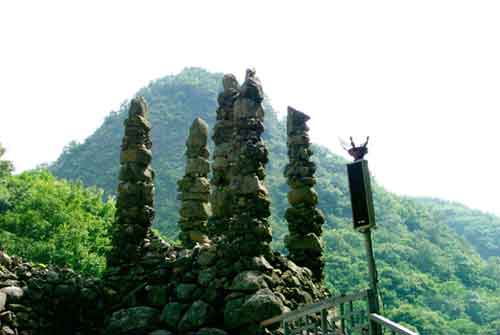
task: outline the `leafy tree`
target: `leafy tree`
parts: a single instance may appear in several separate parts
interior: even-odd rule
[[[1,159],[5,153],[5,148],[4,149],[0,142],[0,179],[5,177],[11,174],[13,170],[13,166],[12,162],[4,160]]]
[[[55,264],[61,266],[68,266],[86,273],[100,273],[105,267],[105,253],[109,246],[108,229],[113,219],[114,211],[113,202],[102,202],[102,192],[94,188],[86,188],[81,184],[57,179],[46,170],[39,170],[8,177],[6,186],[9,196],[9,207],[0,216],[0,246],[10,253],[37,262]]]

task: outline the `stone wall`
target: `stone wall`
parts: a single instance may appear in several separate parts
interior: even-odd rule
[[[104,316],[106,312],[107,296],[101,281],[91,278],[86,278],[69,269],[59,268],[26,262],[16,257],[11,257],[0,251],[0,335],[9,335],[15,334],[24,335],[38,334],[43,335],[100,334],[104,324]]]

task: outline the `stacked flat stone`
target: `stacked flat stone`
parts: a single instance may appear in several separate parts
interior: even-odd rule
[[[235,130],[233,135],[232,152],[234,164],[231,168],[230,185],[232,196],[232,205],[233,217],[229,224],[228,230],[226,234],[231,244],[232,255],[248,256],[270,255],[270,244],[272,237],[270,225],[268,221],[270,214],[270,202],[267,190],[263,183],[265,176],[265,165],[268,160],[268,152],[261,138],[264,128],[264,112],[262,104],[263,94],[261,85],[253,70],[247,70],[246,80],[240,89],[240,94],[234,103],[234,120]]]
[[[131,100],[128,118],[124,121],[125,133],[122,143],[120,160],[121,166],[119,177],[116,217],[113,229],[113,237],[112,250],[108,257],[108,262],[111,266],[133,263],[141,257],[141,247],[144,243],[154,218],[153,198],[154,194],[154,172],[150,164],[152,159],[150,134],[151,126],[147,119],[147,106],[145,100],[141,97]]]
[[[310,148],[310,140],[306,123],[311,117],[288,106],[287,120],[288,152],[289,160],[284,173],[290,188],[288,195],[288,201],[291,206],[286,210],[285,217],[288,223],[289,234],[285,238],[285,244],[289,252],[289,258],[298,265],[308,267],[313,273],[315,280],[321,281],[323,277],[324,260],[322,256],[322,244],[320,239],[322,232],[322,226],[324,222],[324,215],[316,206],[318,202],[318,196],[313,187],[316,182],[314,175],[317,166],[309,160],[313,153]]]
[[[219,236],[227,230],[228,221],[232,215],[231,203],[230,180],[232,141],[234,130],[234,103],[239,95],[239,85],[234,75],[230,74],[226,74],[223,78],[223,85],[224,91],[219,94],[216,121],[213,131],[212,139],[215,145],[213,157],[212,170],[212,177],[211,181],[212,189],[210,200],[212,207],[213,215],[210,221],[210,230],[213,235]]]
[[[186,151],[187,161],[185,175],[178,183],[179,198],[182,202],[180,212],[180,219],[178,224],[181,231],[179,237],[184,246],[191,248],[197,243],[207,243],[209,239],[207,235],[207,225],[208,219],[211,215],[211,207],[209,202],[210,186],[208,179],[209,167],[209,153],[207,145],[208,131],[208,125],[202,118],[196,118],[191,126],[186,144],[187,149]]]

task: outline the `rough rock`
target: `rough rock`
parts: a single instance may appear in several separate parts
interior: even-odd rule
[[[178,328],[181,332],[185,332],[191,330],[195,330],[200,328],[205,325],[207,325],[214,321],[214,316],[215,312],[213,308],[208,304],[203,301],[199,300],[193,303],[186,312],[179,323]]]
[[[239,274],[234,278],[232,283],[229,289],[233,291],[252,292],[258,291],[260,289],[268,287],[261,273],[254,271],[246,271]]]
[[[148,331],[153,330],[158,323],[160,314],[159,310],[146,306],[141,306],[137,307],[134,307],[127,309],[120,310],[112,314],[106,332],[110,334],[125,334],[130,332],[134,332],[134,334],[147,334]]]
[[[160,321],[164,323],[171,329],[177,329],[177,326],[182,317],[184,311],[186,310],[187,306],[184,304],[173,302],[166,305],[165,306],[161,314]]]
[[[216,328],[202,328],[195,334],[198,335],[228,335],[228,333],[223,330]]]
[[[175,335],[171,332],[166,330],[156,330],[152,332],[147,335]]]
[[[0,289],[0,293],[4,293],[6,295],[8,303],[13,303],[17,302],[23,297],[24,293],[24,292],[21,288],[13,286],[8,286],[10,287],[5,287]]]

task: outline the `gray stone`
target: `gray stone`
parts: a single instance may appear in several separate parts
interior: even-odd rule
[[[18,287],[12,286],[8,286],[10,287],[5,287],[1,289],[0,288],[0,293],[4,293],[7,297],[8,302],[10,303],[17,302],[23,297],[24,293],[22,289]]]
[[[215,328],[202,328],[195,334],[198,335],[228,335],[228,333],[223,330]]]
[[[123,309],[113,313],[109,321],[106,331],[107,334],[123,334],[135,332],[138,333],[153,330],[158,323],[160,314],[159,310],[146,306],[140,306],[127,309]]]
[[[166,330],[156,330],[152,332],[147,335],[175,335],[171,332]]]
[[[244,297],[237,298],[228,300],[224,308],[224,325],[226,329],[234,329],[243,324],[248,320],[243,319],[242,308],[245,302],[246,298]]]
[[[234,278],[232,283],[230,287],[230,290],[234,291],[253,292],[257,291],[262,288],[266,288],[268,287],[264,278],[260,272],[254,271],[246,271],[239,274]]]
[[[206,146],[208,137],[208,125],[204,120],[200,118],[196,118],[193,122],[190,128],[187,143],[188,148],[191,147],[202,147]]]
[[[198,158],[188,158],[186,166],[186,174],[189,175],[206,175],[209,173],[210,169],[208,160],[200,157]]]
[[[3,326],[0,333],[3,335],[16,335],[16,332],[13,330],[8,326]]]
[[[148,300],[148,303],[152,305],[152,306],[156,306],[158,307],[163,306],[167,303],[168,299],[167,291],[165,286],[160,285],[156,285],[154,286],[150,286],[146,287]]]
[[[235,177],[232,182],[237,184],[231,186],[236,189],[237,194],[252,194],[256,193],[269,194],[266,188],[256,175],[251,176],[243,176],[237,179]]]
[[[263,289],[258,291],[253,295],[247,298],[239,298],[228,301],[224,310],[224,325],[229,329],[234,329],[254,323],[256,324],[262,321],[284,313],[287,310],[278,297],[276,297],[270,289]]]
[[[201,270],[198,276],[198,283],[203,286],[207,286],[216,278],[216,274],[217,270],[215,266]]]
[[[209,266],[214,264],[217,257],[217,251],[215,246],[211,246],[206,248],[201,249],[197,261],[201,266]]]
[[[288,199],[289,203],[293,206],[301,204],[316,205],[318,202],[318,196],[317,192],[313,189],[309,187],[301,187],[303,188],[295,189],[291,189],[288,194]]]
[[[7,280],[1,281],[0,284],[0,288],[11,286],[20,286],[20,282],[18,280],[8,279]]]
[[[310,118],[309,116],[289,106],[287,112],[287,134],[290,135],[294,134],[296,132],[304,132],[308,130],[307,126],[305,124]]]
[[[162,322],[167,325],[170,329],[177,329],[177,326],[181,318],[183,313],[187,306],[183,304],[175,302],[173,302],[166,305],[165,306],[162,312],[160,317],[161,321]]]
[[[183,283],[176,286],[176,295],[179,300],[184,301],[188,301],[193,300],[193,295],[197,289],[197,285],[195,284],[189,284]]]
[[[287,235],[284,240],[285,244],[289,250],[295,249],[310,250],[321,252],[322,250],[322,242],[314,233],[310,233],[304,236],[299,236]]]
[[[129,113],[129,117],[137,116],[141,116],[143,117],[147,115],[148,111],[147,105],[144,98],[142,96],[138,96],[138,97],[133,98],[130,103]]]
[[[237,80],[234,74],[224,74],[223,79],[223,87],[225,91],[235,90],[239,90],[239,85]]]
[[[250,322],[259,322],[282,314],[286,311],[285,307],[282,303],[279,298],[274,295],[273,292],[268,289],[262,289],[257,292],[246,301],[242,308],[242,312]]]
[[[183,317],[180,322],[178,328],[181,332],[185,332],[191,330],[195,330],[214,321],[214,317],[215,313],[213,307],[202,301],[198,300],[192,304]]]
[[[272,272],[273,270],[273,268],[264,256],[256,256],[251,259],[251,266],[257,270],[264,272]]]
[[[0,312],[4,311],[5,309],[6,304],[7,300],[7,296],[6,293],[2,292],[0,292]]]
[[[235,101],[234,106],[234,115],[235,119],[242,118],[253,118],[257,119],[262,120],[264,116],[264,111],[260,103],[256,103],[256,102],[250,99],[244,98],[240,98]]]
[[[2,251],[0,251],[0,265],[2,265],[8,267],[12,264],[12,260],[11,257],[4,252]]]
[[[194,201],[183,201],[180,211],[180,215],[185,218],[189,218],[206,219],[211,216],[211,209],[209,203]]]

